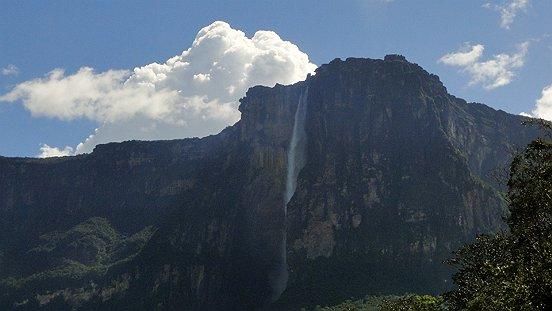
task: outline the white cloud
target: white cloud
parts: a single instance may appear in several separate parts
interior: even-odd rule
[[[522,113],[522,115],[535,117],[544,119],[552,121],[552,84],[547,86],[543,89],[541,93],[541,97],[536,101],[536,104],[534,109],[530,115],[526,113]]]
[[[5,67],[1,69],[1,74],[5,76],[17,75],[19,72],[19,68],[16,66],[12,64],[10,64]]]
[[[76,153],[90,152],[96,144],[133,139],[170,139],[196,136],[200,137],[215,133],[239,120],[238,99],[244,96],[249,87],[256,85],[290,84],[304,79],[308,73],[312,73],[316,67],[296,45],[282,39],[273,31],[257,31],[250,39],[241,31],[233,29],[226,22],[215,22],[199,31],[191,47],[182,53],[162,63],[153,63],[131,70],[113,70],[97,73],[85,66],[74,74],[67,74],[61,69],[55,69],[43,78],[26,81],[16,86],[8,93],[0,97],[0,100],[11,102],[20,101],[33,115],[69,120],[84,118],[95,121],[100,125],[93,134],[75,148]]]
[[[509,29],[514,20],[519,13],[519,12],[526,11],[530,4],[530,0],[511,0],[501,5],[494,5],[490,3],[483,4],[485,8],[490,8],[500,12],[501,17],[501,21],[500,26],[505,29]]]
[[[483,44],[479,44],[469,47],[465,47],[459,51],[447,54],[442,57],[440,61],[445,64],[455,66],[467,66],[474,63],[478,61],[483,54],[484,48]]]
[[[485,89],[494,89],[509,84],[515,76],[515,70],[520,68],[524,65],[525,57],[528,51],[529,46],[529,42],[524,42],[518,46],[518,51],[511,54],[502,54],[494,55],[491,59],[484,61],[481,60],[485,47],[481,44],[471,46],[467,46],[456,52],[447,54],[440,58],[439,62],[447,65],[459,67],[471,76],[470,85],[482,84]]]
[[[69,156],[74,154],[74,151],[72,147],[70,147],[66,146],[66,147],[62,149],[54,147],[52,147],[48,146],[50,145],[44,144],[40,147],[40,154],[37,156],[40,158],[56,157]]]

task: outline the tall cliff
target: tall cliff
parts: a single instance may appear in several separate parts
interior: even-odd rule
[[[395,54],[382,60],[362,59],[335,60],[321,67],[304,81],[290,86],[253,87],[241,101],[242,120],[216,135],[201,139],[148,142],[129,142],[98,146],[91,155],[41,160],[0,157],[0,307],[18,309],[55,308],[184,309],[209,310],[265,308],[292,309],[302,305],[331,303],[340,299],[374,293],[437,292],[449,287],[450,270],[441,262],[457,247],[480,233],[499,229],[505,205],[498,186],[487,173],[508,162],[514,151],[538,135],[535,130],[521,126],[522,118],[450,96],[438,78]],[[300,101],[304,104],[304,167],[298,172],[296,189],[285,210],[285,192],[291,140]],[[279,287],[287,266],[290,274],[287,288],[278,300]]]
[[[507,162],[516,145],[527,141],[535,133],[522,128],[520,118],[477,104],[471,104],[449,95],[439,79],[399,56],[388,56],[383,60],[349,59],[345,62],[337,60],[320,68],[309,84],[308,116],[307,123],[308,148],[306,165],[300,175],[296,192],[288,207],[288,257],[291,273],[290,283],[281,301],[283,305],[302,303],[330,303],[367,293],[420,292],[439,293],[449,288],[450,269],[442,263],[454,250],[480,233],[500,229],[504,205],[497,186],[488,175],[489,171]]]

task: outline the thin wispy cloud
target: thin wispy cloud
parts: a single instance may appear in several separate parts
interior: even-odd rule
[[[496,4],[488,3],[484,4],[484,7],[498,11],[500,14],[501,19],[500,26],[505,29],[510,29],[510,28],[518,14],[522,12],[526,12],[526,11],[530,4],[530,0],[509,0],[502,4]]]
[[[5,67],[1,69],[1,74],[5,76],[10,76],[17,75],[19,72],[19,68],[16,66],[12,64],[10,64]]]
[[[63,69],[55,69],[44,77],[26,81],[17,85],[7,94],[0,96],[0,100],[10,102],[21,102],[34,116],[56,118],[61,120],[88,119],[98,123],[98,129],[75,148],[57,148],[44,145],[40,156],[64,155],[68,153],[90,153],[96,144],[134,139],[146,140],[200,137],[216,133],[239,120],[238,99],[244,96],[248,88],[257,85],[289,84],[302,80],[316,68],[307,55],[291,42],[284,41],[273,31],[258,31],[250,39],[241,31],[232,28],[226,22],[215,22],[199,31],[191,47],[163,63],[153,63],[131,70],[108,70],[104,72],[95,72],[92,68],[84,67],[74,73],[67,74]]]
[[[439,62],[447,65],[461,68],[461,71],[470,75],[470,85],[481,85],[486,89],[490,90],[507,85],[513,81],[517,71],[524,65],[529,46],[529,42],[525,42],[518,45],[518,51],[510,54],[503,53],[495,55],[488,60],[482,60],[485,47],[481,44],[471,45],[466,45],[458,51],[447,54],[440,58]]]

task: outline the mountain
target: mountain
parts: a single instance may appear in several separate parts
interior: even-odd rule
[[[508,164],[515,151],[538,135],[536,130],[522,125],[522,118],[475,103],[468,103],[449,94],[438,78],[398,55],[387,55],[383,60],[350,58],[344,61],[337,59],[316,69],[316,74],[291,86],[252,87],[240,102],[241,120],[216,136],[168,141],[114,143],[97,146],[92,154],[50,159],[0,158],[0,309],[137,309],[200,310],[295,309],[316,304],[328,304],[369,294],[437,293],[450,288],[451,271],[443,262],[452,251],[481,233],[500,230],[506,205],[502,195],[502,186],[489,174]]]

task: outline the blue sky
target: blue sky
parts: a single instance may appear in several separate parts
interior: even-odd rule
[[[375,0],[340,1],[59,1],[5,1],[0,3],[0,69],[0,95],[9,93],[19,83],[43,77],[56,68],[65,69],[65,76],[73,75],[83,66],[94,68],[94,75],[114,69],[129,70],[155,62],[161,63],[189,48],[200,29],[218,20],[228,22],[233,29],[241,30],[250,38],[259,30],[270,30],[294,44],[317,66],[335,58],[358,57],[382,58],[386,54],[399,53],[439,76],[451,93],[468,101],[480,102],[515,114],[533,111],[537,100],[547,104],[543,91],[552,81],[552,1],[536,0],[481,1]],[[62,118],[48,111],[47,101],[38,113],[22,104],[25,99],[24,94],[9,102],[0,102],[0,156],[37,156],[42,145],[74,148],[108,120],[77,114]],[[504,72],[491,74],[485,71],[497,54],[506,55]],[[495,80],[509,75],[507,83],[493,88],[489,87]],[[299,75],[306,70],[303,64],[294,64],[293,70]],[[485,48],[476,58],[474,47],[479,44]],[[133,122],[126,120],[120,122],[117,131]],[[217,96],[207,93],[209,97],[228,100],[232,97]],[[439,61],[444,56],[451,53],[452,61]],[[282,81],[298,80],[282,74]],[[458,58],[472,50],[468,60]],[[505,12],[513,18],[504,24]],[[141,128],[150,119],[140,119]],[[191,136],[183,131],[173,136]],[[273,81],[256,77],[253,81]],[[527,42],[526,52],[521,46]],[[548,117],[543,111],[539,116]],[[166,127],[167,132],[175,127]]]

